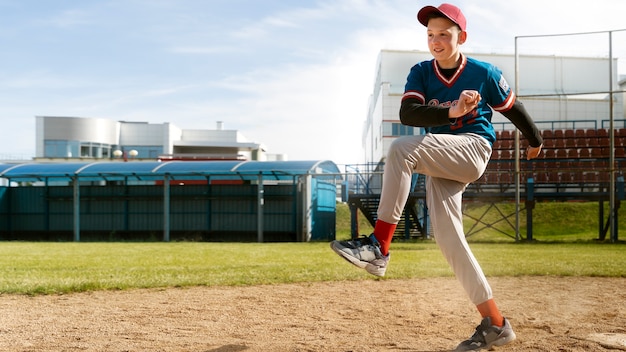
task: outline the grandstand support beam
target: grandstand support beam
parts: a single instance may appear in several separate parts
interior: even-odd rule
[[[534,193],[534,178],[530,177],[527,181],[527,185],[526,190],[527,188],[526,205],[526,224],[527,228],[526,235],[526,240],[529,242],[533,241],[533,210],[535,206]]]
[[[358,215],[359,208],[358,207],[354,202],[348,202],[350,212],[351,216],[351,227],[350,225],[351,231],[351,239],[357,239],[359,236]]]
[[[526,239],[529,243],[533,241],[533,210],[535,206],[535,201],[533,200],[530,200],[526,201],[526,218],[527,224]]]
[[[404,229],[404,236],[405,240],[409,240],[411,236],[411,223],[410,206],[406,206],[410,203],[408,201],[405,205],[404,212],[404,218],[403,220],[405,224]]]

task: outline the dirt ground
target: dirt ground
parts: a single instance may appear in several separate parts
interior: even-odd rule
[[[480,318],[454,278],[378,280],[243,287],[203,287],[93,292],[64,295],[36,296],[0,295],[0,351],[197,351],[201,352],[316,351],[448,351],[471,335]],[[626,278],[521,277],[523,278],[490,278],[498,302],[515,329],[519,339],[497,351],[593,351],[626,350]]]

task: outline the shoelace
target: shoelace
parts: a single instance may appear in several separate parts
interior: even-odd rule
[[[472,335],[471,339],[472,341],[477,342],[484,344],[486,343],[485,337],[486,335],[486,330],[487,329],[483,328],[483,324],[481,324],[476,327],[476,332]]]
[[[366,245],[373,245],[372,241],[371,240],[368,236],[363,235],[363,236],[352,240],[350,241],[361,246]]]

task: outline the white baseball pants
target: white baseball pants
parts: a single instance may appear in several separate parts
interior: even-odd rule
[[[485,170],[491,154],[491,147],[487,140],[475,134],[427,134],[416,136],[405,136],[397,138],[390,146],[385,164],[381,197],[377,215],[379,219],[392,224],[399,222],[410,191],[412,174],[417,172],[426,176],[426,200],[434,232],[434,237],[444,256],[472,302],[477,305],[492,298],[492,291],[481,268],[466,241],[463,227],[462,194],[468,184],[478,179]]]

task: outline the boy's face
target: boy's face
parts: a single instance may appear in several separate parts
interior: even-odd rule
[[[429,20],[427,28],[428,42],[429,49],[432,55],[442,68],[453,68],[457,66],[457,62],[460,54],[460,45],[464,43],[466,38],[466,32],[460,30],[456,24],[446,18],[438,17]]]

